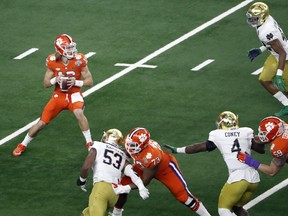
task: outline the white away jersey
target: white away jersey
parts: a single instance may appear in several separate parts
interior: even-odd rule
[[[255,183],[260,181],[260,179],[258,171],[251,167],[237,160],[237,155],[239,151],[246,152],[251,154],[251,150],[252,140],[254,136],[252,129],[247,127],[242,127],[240,128],[235,128],[228,130],[217,129],[210,132],[208,140],[213,142],[217,147],[221,153],[226,164],[228,169],[229,175],[227,182],[230,183],[238,181],[242,179],[246,180],[251,183]]]
[[[279,59],[279,55],[272,49],[270,45],[267,44],[267,43],[276,39],[278,39],[282,45],[287,54],[288,54],[288,44],[287,40],[282,30],[272,16],[269,16],[265,22],[260,26],[256,28],[257,33],[259,38],[262,43],[271,53],[277,60]],[[286,60],[288,60],[288,55],[286,56]]]
[[[103,143],[101,142],[95,141],[91,147],[91,148],[95,148],[97,151],[96,159],[92,168],[94,172],[93,173],[93,185],[97,182],[104,181],[110,183],[119,183],[124,166],[127,158],[125,153],[117,146],[112,144]]]

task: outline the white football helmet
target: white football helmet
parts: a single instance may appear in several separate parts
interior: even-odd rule
[[[222,129],[226,130],[232,128],[238,128],[238,115],[236,115],[232,112],[228,111],[223,111],[225,112],[220,113],[216,121],[216,125],[217,129]]]
[[[66,58],[71,59],[73,58],[75,53],[77,52],[76,45],[77,45],[74,40],[73,38],[66,34],[62,34],[55,39],[54,44],[57,53],[58,53],[61,55],[65,56]]]
[[[123,136],[121,131],[117,129],[110,129],[105,132],[104,132],[101,140],[102,142],[111,144],[115,145],[119,145],[121,144],[123,140]]]
[[[247,22],[250,26],[255,27],[262,25],[266,20],[269,16],[269,8],[265,3],[261,2],[257,2],[253,4],[252,4],[249,8],[246,14],[247,20]]]

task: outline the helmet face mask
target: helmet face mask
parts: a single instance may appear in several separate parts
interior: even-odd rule
[[[269,8],[265,3],[261,2],[257,2],[253,4],[252,4],[249,8],[246,14],[247,20],[247,22],[250,26],[255,27],[262,25],[266,20],[269,16]]]
[[[66,34],[61,34],[63,35],[58,36],[55,40],[54,44],[56,52],[63,56],[64,56],[68,59],[72,59],[77,51],[76,46],[77,45],[74,40],[73,38]]]
[[[124,143],[125,141],[125,148],[129,153],[134,154],[140,153],[142,150],[142,149],[138,143],[132,141],[132,139],[128,137],[126,137]]]
[[[280,136],[284,133],[284,125],[283,121],[279,118],[271,116],[271,117],[264,118],[260,123],[258,130],[258,135],[259,139],[263,142],[267,142],[271,141]]]
[[[146,148],[148,144],[150,139],[150,135],[149,131],[145,128],[138,127],[131,130],[129,134],[125,137],[124,144],[125,144],[125,148],[129,154],[137,154],[141,152],[142,150]]]
[[[110,129],[105,132],[104,132],[101,140],[102,142],[111,144],[115,145],[119,145],[121,144],[123,140],[123,136],[121,131],[117,129]]]
[[[223,111],[225,112],[220,113],[216,121],[216,125],[217,129],[222,129],[226,130],[232,128],[238,128],[238,116],[236,115],[232,112],[228,111]]]

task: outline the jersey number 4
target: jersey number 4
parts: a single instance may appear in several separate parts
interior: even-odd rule
[[[234,143],[231,149],[231,152],[240,152],[241,150],[240,145],[238,139],[236,139],[235,138]]]
[[[122,156],[116,152],[116,154],[114,151],[106,149],[104,153],[104,158],[103,163],[108,164],[106,165],[111,165],[117,169],[120,169],[122,160],[123,160]]]

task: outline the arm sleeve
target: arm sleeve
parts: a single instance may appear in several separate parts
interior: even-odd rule
[[[214,144],[215,143],[209,140],[207,140],[206,143],[207,152],[208,150],[209,152],[214,150],[218,147]]]
[[[133,171],[132,166],[133,165],[129,164],[125,167],[124,172],[124,174],[127,176],[129,176],[134,184],[137,185],[138,188],[140,189],[144,187],[144,185],[140,177]]]

